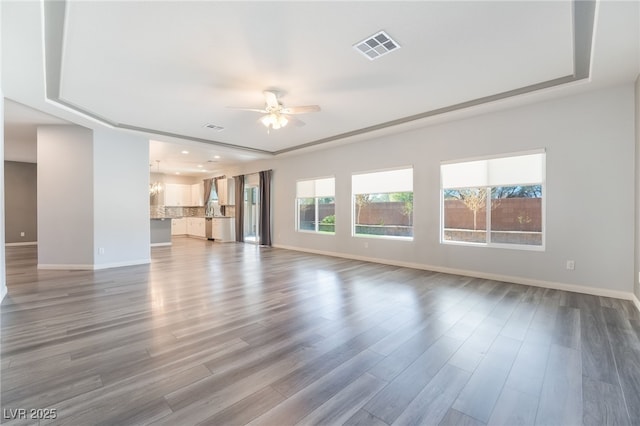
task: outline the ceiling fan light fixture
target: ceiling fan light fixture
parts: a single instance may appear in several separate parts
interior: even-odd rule
[[[265,90],[263,93],[265,97],[265,107],[261,109],[255,108],[240,107],[235,109],[253,112],[258,112],[264,114],[257,121],[262,123],[267,129],[267,134],[272,129],[276,130],[285,127],[289,122],[293,122],[297,126],[304,126],[304,122],[294,117],[288,117],[292,115],[318,112],[322,109],[317,105],[308,105],[285,107],[278,99],[278,92],[271,90]]]
[[[277,113],[271,113],[262,117],[260,120],[265,127],[277,130],[287,125],[289,120],[284,116]]]

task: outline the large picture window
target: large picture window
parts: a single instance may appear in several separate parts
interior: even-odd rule
[[[368,173],[354,174],[352,178],[353,208],[352,235],[360,236],[413,239],[413,168],[407,168],[394,170]]]
[[[298,181],[296,187],[296,219],[298,231],[302,231],[335,234],[335,178],[324,178]]]
[[[544,206],[545,152],[536,152],[505,157],[441,164],[442,217],[441,242],[446,243],[463,243],[515,247],[542,248],[544,244]]]

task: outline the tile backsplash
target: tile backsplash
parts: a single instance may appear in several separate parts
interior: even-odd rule
[[[150,208],[150,218],[168,218],[191,217],[205,217],[205,207],[176,207],[172,206],[152,205]]]

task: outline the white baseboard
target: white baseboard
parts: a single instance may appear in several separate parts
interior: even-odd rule
[[[633,296],[632,300],[636,308],[640,311],[640,301],[636,295],[634,293]]]
[[[437,266],[369,257],[333,252],[282,245],[274,245],[274,247],[290,250],[343,258],[410,268],[480,278],[526,285],[580,293],[626,300],[631,300],[635,302],[636,306],[640,311],[640,303],[632,292],[628,292],[562,283],[539,280],[521,277],[504,275]]]
[[[93,270],[93,264],[44,264],[38,263],[37,269],[50,270]]]
[[[162,243],[151,243],[150,246],[151,247],[170,246],[173,244],[171,242],[166,242]]]
[[[150,263],[150,259],[142,259],[138,260],[122,262],[118,262],[101,264],[38,264],[36,269],[51,270],[98,270],[105,269],[128,266],[132,266]]]
[[[38,245],[38,242],[36,241],[33,241],[29,242],[21,242],[5,243],[5,246],[25,246]]]
[[[94,270],[98,270],[105,269],[122,267],[129,266],[133,266],[147,264],[151,263],[150,257],[145,259],[141,259],[130,261],[119,262],[100,264],[94,264],[93,267]]]

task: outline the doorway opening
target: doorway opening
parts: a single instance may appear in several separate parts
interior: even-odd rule
[[[248,243],[258,244],[260,240],[259,217],[260,208],[259,191],[259,187],[256,185],[247,185],[244,189],[244,241]]]

